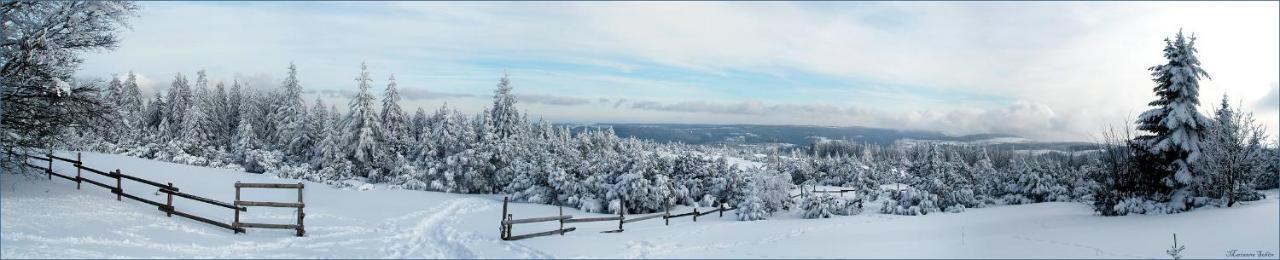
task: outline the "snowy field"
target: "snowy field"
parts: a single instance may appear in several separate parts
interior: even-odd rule
[[[625,233],[599,233],[616,227],[616,222],[569,224],[578,228],[578,232],[506,243],[497,237],[501,195],[467,195],[388,189],[380,185],[367,190],[340,190],[309,182],[306,189],[307,237],[294,237],[290,230],[249,229],[247,234],[233,234],[228,230],[178,217],[169,218],[149,205],[128,200],[118,203],[110,192],[87,184],[79,192],[71,181],[0,174],[0,258],[399,258],[913,258],[1165,258],[1174,232],[1186,247],[1185,258],[1223,258],[1230,251],[1280,253],[1280,231],[1276,190],[1265,193],[1269,198],[1228,209],[1211,209],[1172,215],[1095,217],[1088,205],[1077,203],[1045,203],[969,210],[963,213],[916,216],[881,215],[869,208],[863,215],[813,220],[799,219],[793,212],[764,221],[744,222],[708,215],[693,223],[689,218],[673,219],[668,227],[659,219],[627,224]],[[85,165],[101,169],[122,169],[125,173],[163,182],[171,181],[183,191],[226,201],[234,200],[233,182],[297,182],[263,175],[173,164],[114,155],[85,154]],[[248,222],[291,223],[292,211],[254,207],[242,216]],[[177,208],[230,223],[232,211],[175,198]],[[514,203],[511,211],[516,218],[556,215],[555,206]],[[296,193],[269,190],[243,194],[245,200],[284,201],[295,199]],[[144,185],[126,182],[125,191],[162,201],[165,197]],[[515,226],[515,235],[551,229],[553,223]],[[566,209],[566,214],[578,216],[606,216]],[[68,164],[55,165],[61,173],[73,173]]]

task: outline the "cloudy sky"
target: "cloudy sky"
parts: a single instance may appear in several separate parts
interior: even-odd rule
[[[522,107],[532,116],[559,122],[629,122],[847,125],[934,130],[955,134],[1010,133],[1043,140],[1094,140],[1105,125],[1131,121],[1154,97],[1147,67],[1161,63],[1162,40],[1181,30],[1197,34],[1201,60],[1213,79],[1202,84],[1202,100],[1206,111],[1228,93],[1232,101],[1255,113],[1275,137],[1280,114],[1280,9],[1275,2],[1052,2],[692,3],[622,2],[554,3],[324,2],[146,2],[116,51],[89,54],[80,76],[103,78],[132,71],[141,75],[146,91],[164,91],[176,73],[191,75],[203,67],[215,80],[248,82],[256,88],[277,88],[290,61],[297,64],[304,89],[342,107],[353,90],[361,61],[367,62],[380,90],[392,73],[398,79],[408,111],[425,106],[429,111],[445,103],[469,113],[487,106],[494,85],[504,72],[510,74]]]

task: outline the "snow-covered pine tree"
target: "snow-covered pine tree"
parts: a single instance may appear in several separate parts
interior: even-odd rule
[[[385,135],[373,106],[374,98],[369,90],[371,82],[366,64],[362,63],[360,76],[356,80],[359,90],[349,103],[350,108],[345,120],[343,141],[342,148],[348,153],[347,157],[352,163],[356,172],[357,176],[369,178],[373,181],[380,181],[386,171],[383,162],[390,160],[387,148],[383,142]]]
[[[167,107],[164,112],[167,127],[163,130],[163,140],[169,140],[181,134],[181,128],[184,117],[187,115],[187,111],[191,106],[191,91],[189,83],[185,77],[181,73],[177,73],[166,96],[166,103]]]
[[[498,192],[507,184],[512,182],[518,173],[517,169],[506,169],[511,166],[522,162],[527,154],[519,144],[525,136],[527,125],[515,107],[516,99],[512,93],[509,75],[504,73],[494,91],[493,106],[482,115],[485,120],[481,126],[485,129],[482,133],[478,155],[492,156],[487,159],[489,165],[481,174],[488,179],[487,183],[491,185],[491,192]]]
[[[1004,179],[996,169],[985,148],[980,151],[978,160],[969,169],[970,173],[975,177],[975,193],[980,203],[987,204],[991,204],[998,198],[1003,195],[1000,187]]]
[[[124,129],[128,143],[135,144],[141,142],[141,137],[144,126],[146,120],[144,112],[144,100],[137,82],[136,74],[131,70],[127,75],[126,79],[123,83],[123,94],[121,103],[122,105],[121,109],[124,113],[124,117],[127,122],[127,128]]]
[[[1173,40],[1167,39],[1164,53],[1167,63],[1149,68],[1152,72],[1153,80],[1158,85],[1153,89],[1158,99],[1149,103],[1153,108],[1141,114],[1137,120],[1137,129],[1147,133],[1136,137],[1134,143],[1138,157],[1138,166],[1145,174],[1146,182],[1158,181],[1166,187],[1150,187],[1155,192],[1173,191],[1169,198],[1170,206],[1185,207],[1184,198],[1197,195],[1189,188],[1199,180],[1201,175],[1194,167],[1194,162],[1199,159],[1204,129],[1210,123],[1196,110],[1199,103],[1199,82],[1202,77],[1209,78],[1196,56],[1195,36],[1187,37],[1180,30]]]
[[[202,128],[207,131],[209,136],[208,145],[212,148],[225,148],[227,143],[229,142],[234,134],[226,126],[230,124],[227,113],[227,96],[223,82],[218,82],[213,89],[210,89],[204,97],[202,109],[205,111],[206,116]]]
[[[494,92],[494,101],[488,117],[491,121],[492,131],[497,139],[503,139],[522,134],[522,130],[524,122],[520,114],[515,107],[516,99],[512,93],[512,87],[510,82],[509,75],[504,73],[503,78],[501,78]]]
[[[260,148],[261,146],[258,136],[254,128],[254,119],[257,115],[254,109],[248,108],[252,106],[251,102],[243,102],[241,106],[240,110],[245,112],[241,113],[237,125],[236,133],[230,150],[230,154],[235,157],[234,161],[243,165],[250,161],[249,156],[256,149]],[[245,168],[250,168],[246,164]]]
[[[161,123],[166,121],[167,116],[165,113],[168,106],[161,94],[158,90],[154,95],[154,97],[151,102],[147,103],[146,112],[144,112],[144,122],[148,130],[143,138],[150,138],[154,140],[160,140],[161,137],[164,136],[163,132],[165,128],[160,127]]]
[[[327,132],[333,124],[330,120],[330,113],[329,109],[324,103],[321,98],[317,97],[313,103],[313,106],[308,115],[307,123],[309,124],[305,137],[310,140],[309,143],[315,144],[308,148],[300,158],[302,162],[310,162],[316,165],[316,161],[321,155],[321,150],[318,143],[325,138]]]
[[[205,114],[207,103],[206,95],[208,82],[206,72],[202,69],[197,72],[197,76],[196,85],[191,89],[188,107],[183,110],[184,114],[181,122],[179,131],[180,135],[174,139],[185,145],[184,149],[189,154],[200,156],[204,155],[201,151],[209,144],[210,134],[206,127],[209,114]]]
[[[429,131],[429,120],[426,113],[424,108],[420,106],[417,109],[414,115],[410,121],[409,128],[409,134],[415,142],[425,142],[424,133]]]
[[[241,116],[240,117],[243,98],[241,86],[237,79],[233,79],[233,83],[231,89],[229,90],[226,105],[226,114],[227,118],[225,119],[228,123],[225,128],[225,132],[231,133],[233,137],[238,131],[238,126]],[[229,138],[224,145],[230,148],[233,138]]]
[[[393,74],[389,78],[389,82],[386,87],[382,101],[382,109],[379,117],[386,137],[386,144],[388,149],[391,149],[390,153],[395,154],[402,154],[407,152],[407,147],[412,137],[409,134],[409,128],[407,120],[404,113],[399,104],[401,98],[397,88],[397,83]]]
[[[271,118],[276,119],[278,135],[276,135],[274,147],[280,148],[292,161],[304,161],[304,157],[314,145],[314,141],[307,136],[308,132],[307,113],[306,108],[301,96],[302,88],[297,78],[297,68],[291,61],[286,78],[282,83],[282,92]]]
[[[432,173],[439,161],[437,155],[436,142],[431,139],[433,129],[429,128],[426,123],[427,120],[424,109],[420,107],[417,111],[410,127],[411,132],[416,132],[415,136],[411,137],[412,141],[408,144],[407,157],[414,164],[421,174],[419,180],[420,189],[431,189],[430,184],[434,177]]]
[[[122,133],[124,129],[128,129],[128,125],[123,108],[123,84],[117,75],[112,75],[102,97],[103,113],[97,117],[100,122],[96,124],[91,124],[95,129],[98,136],[108,143],[116,144],[120,144]]]

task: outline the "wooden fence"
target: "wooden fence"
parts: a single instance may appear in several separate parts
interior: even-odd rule
[[[640,216],[628,219],[626,215],[626,200],[620,200],[618,216],[585,218],[575,218],[571,215],[564,215],[562,206],[557,216],[529,218],[523,219],[514,219],[513,214],[508,213],[509,197],[504,197],[502,213],[502,220],[500,224],[500,237],[504,240],[516,240],[558,234],[562,235],[576,230],[576,226],[565,228],[564,224],[590,222],[618,221],[618,229],[603,231],[601,233],[616,233],[623,232],[623,224],[658,218],[664,219],[664,225],[669,225],[670,219],[689,216],[696,222],[698,217],[713,213],[719,213],[719,217],[723,217],[723,212],[736,209],[731,207],[727,207],[722,202],[717,208],[710,211],[700,212],[695,207],[692,212],[672,215],[669,209],[665,212]],[[560,225],[559,229],[520,235],[512,235],[512,229],[515,224],[537,223],[551,221],[557,221]]]
[[[262,228],[287,229],[294,229],[298,238],[305,235],[304,220],[305,214],[303,210],[305,205],[303,201],[303,193],[304,185],[300,182],[296,184],[264,183],[247,183],[235,182],[235,206],[254,206],[275,207],[296,208],[297,224],[277,224],[251,223],[241,222],[239,212],[236,212],[232,226],[237,227]],[[241,201],[241,188],[292,189],[296,189],[298,193],[297,203],[273,202],[247,201]]]
[[[112,171],[105,171],[84,166],[79,152],[75,159],[65,158],[46,153],[43,157],[26,154],[10,153],[10,155],[48,162],[46,166],[41,166],[25,162],[26,166],[44,171],[51,180],[54,176],[76,182],[77,189],[81,189],[81,183],[87,183],[107,189],[118,196],[116,200],[121,201],[126,198],[154,206],[169,217],[178,216],[231,230],[235,233],[245,233],[245,227],[261,227],[273,224],[239,223],[239,216],[242,211],[247,212],[247,206],[277,206],[281,205],[294,206],[293,203],[255,202],[239,201],[239,191],[242,183],[237,183],[236,189],[237,202],[229,203],[187,193],[182,192],[171,183],[161,183],[126,174],[119,169]],[[178,210],[173,206],[174,196],[233,210],[236,222],[231,223],[225,223]],[[166,193],[166,201],[163,203],[144,198],[125,192],[122,184],[124,180],[132,181],[152,186],[158,188],[158,193]],[[264,185],[278,185],[291,188],[295,185],[299,192],[299,201],[296,205],[298,209],[298,225],[282,225],[297,229],[299,237],[303,235],[302,216],[302,184],[248,184],[257,188]],[[55,160],[70,163],[77,169],[74,177],[55,172],[52,165]],[[81,172],[87,172],[115,179],[115,186],[83,177]]]

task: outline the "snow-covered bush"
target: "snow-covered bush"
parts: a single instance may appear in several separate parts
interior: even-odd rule
[[[837,209],[833,214],[848,216],[857,215],[862,213],[863,209],[862,201],[857,199],[848,198],[843,196],[836,196],[835,202]]]
[[[845,212],[844,203],[835,196],[825,193],[817,193],[804,196],[802,196],[799,208],[801,212],[801,217],[806,219],[823,218],[829,218],[839,212]]]
[[[936,212],[940,210],[936,204],[937,196],[923,192],[914,188],[908,188],[890,195],[890,199],[884,201],[881,208],[881,213],[885,214],[908,215],[924,215],[932,212]]]
[[[732,203],[737,208],[736,213],[739,219],[748,221],[765,219],[774,214],[790,207],[792,200],[788,194],[793,186],[790,182],[791,178],[788,173],[756,168],[747,171],[748,177],[743,200]]]
[[[264,173],[269,174],[273,174],[282,178],[301,179],[311,181],[323,182],[323,180],[315,179],[311,179],[315,176],[307,176],[311,172],[309,165],[297,165],[281,164],[279,166],[269,169]]]
[[[281,156],[279,152],[275,151],[266,151],[257,149],[253,149],[245,152],[240,165],[244,168],[246,172],[255,173],[263,173],[271,169],[278,168],[281,163]]]
[[[746,221],[765,220],[774,213],[767,207],[762,199],[753,195],[748,195],[744,201],[738,203],[736,207],[735,213],[737,216],[738,220]]]
[[[1136,197],[1128,197],[1120,200],[1113,208],[1114,215],[1141,214],[1166,214],[1180,212],[1181,210],[1181,206],[1175,207],[1171,207],[1168,203],[1153,201],[1149,199]]]

